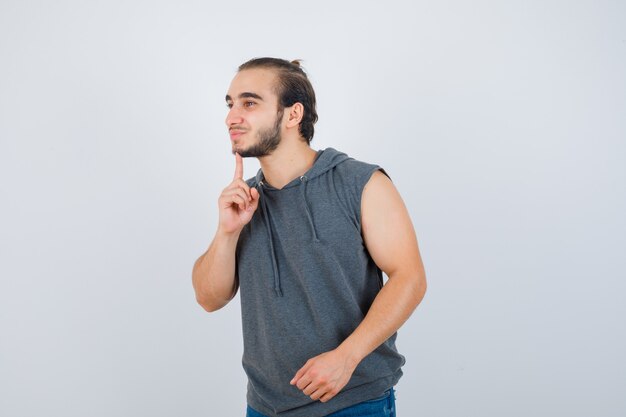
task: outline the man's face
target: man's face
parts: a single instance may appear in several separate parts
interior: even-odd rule
[[[226,118],[226,124],[229,130],[233,155],[236,151],[243,157],[260,157],[271,154],[278,146],[281,141],[282,120],[284,111],[278,112],[278,98],[274,91],[275,74],[271,70],[259,69],[241,70],[232,81],[226,97],[226,103],[230,110]]]

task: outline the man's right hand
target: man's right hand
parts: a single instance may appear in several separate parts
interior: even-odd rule
[[[259,192],[254,188],[249,187],[243,179],[243,158],[236,152],[236,167],[233,180],[222,192],[218,199],[219,215],[219,229],[225,233],[231,233],[240,232],[243,228],[251,219],[258,206],[259,200]]]

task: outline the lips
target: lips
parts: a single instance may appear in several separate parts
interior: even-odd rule
[[[245,132],[246,131],[236,130],[231,130],[230,132],[230,136],[231,140],[234,140],[238,138],[244,134]]]

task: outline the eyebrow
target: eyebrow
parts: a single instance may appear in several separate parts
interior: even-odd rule
[[[239,94],[238,98],[240,99],[245,98],[254,98],[263,101],[263,98],[257,94],[252,92],[244,92],[240,94]],[[228,94],[225,96],[225,100],[228,101],[232,101],[232,99]]]

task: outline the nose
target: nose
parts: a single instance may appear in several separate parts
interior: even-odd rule
[[[236,107],[238,106],[233,106],[229,111],[226,117],[225,122],[227,126],[227,127],[231,127],[233,125],[241,124],[243,121],[240,110]]]

